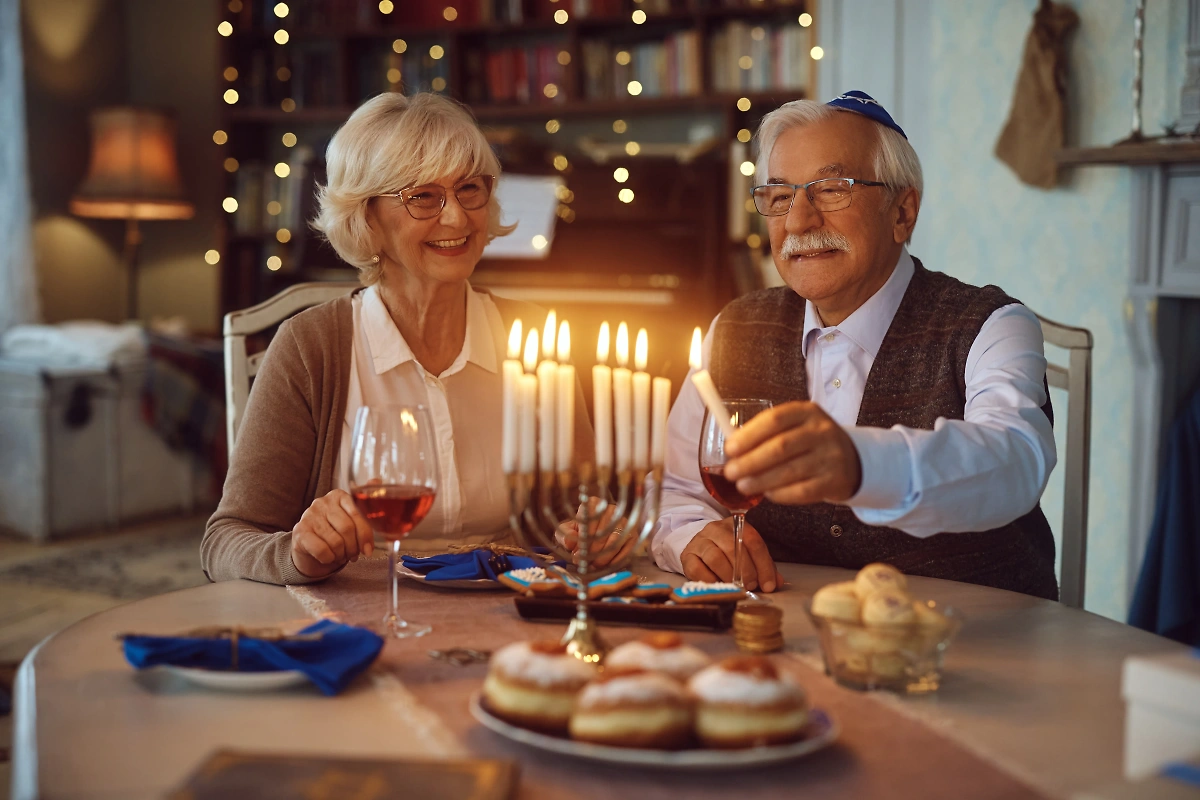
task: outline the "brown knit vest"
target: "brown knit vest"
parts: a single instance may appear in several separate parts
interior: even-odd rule
[[[806,506],[783,506],[764,500],[746,518],[763,535],[773,559],[857,569],[872,561],[888,562],[908,574],[963,581],[1057,600],[1054,537],[1039,506],[1004,527],[982,532],[948,532],[925,538],[913,537],[897,529],[866,525],[847,506],[822,503]],[[915,271],[868,376],[857,422],[859,426],[933,429],[937,418],[963,420],[965,405],[965,369],[968,353],[984,322],[999,308],[1016,302],[996,286],[973,287],[944,274],[927,270],[916,260]],[[735,300],[722,311],[714,335],[710,369],[719,390],[725,397],[764,397],[778,403],[809,399],[802,346],[805,300],[787,287],[759,291]],[[1049,400],[1043,410],[1053,422]]]

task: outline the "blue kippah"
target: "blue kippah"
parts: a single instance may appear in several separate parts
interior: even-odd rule
[[[907,139],[906,134],[879,102],[864,92],[857,90],[852,90],[842,94],[830,101],[826,105],[863,115],[899,133]]]

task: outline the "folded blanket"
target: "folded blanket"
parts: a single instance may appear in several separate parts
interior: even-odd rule
[[[498,575],[513,569],[522,569],[532,567],[543,566],[544,562],[528,557],[512,555],[497,554],[485,549],[480,549],[464,553],[452,554],[443,554],[426,557],[402,555],[401,560],[404,566],[413,571],[425,576],[427,581],[462,580],[484,579],[495,580]],[[537,548],[534,552],[549,553],[545,548]]]
[[[300,634],[321,634],[319,639],[308,641],[270,641],[242,637],[238,639],[237,666],[239,672],[259,672],[293,670],[301,671],[326,695],[336,695],[372,663],[383,647],[383,638],[368,630],[324,620],[304,629]],[[145,636],[126,636],[123,642],[125,656],[131,665],[139,669],[162,665],[220,670],[228,670],[233,662],[232,641],[228,638],[201,638]]]

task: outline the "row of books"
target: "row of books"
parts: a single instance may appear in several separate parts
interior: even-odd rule
[[[750,24],[742,21],[732,21],[710,36],[711,86],[715,92],[762,91],[778,89],[806,89],[811,82],[811,29],[792,24],[775,26]]]
[[[643,42],[633,45],[613,44],[606,40],[590,39],[582,42],[584,81],[583,94],[590,100],[629,97],[631,81],[637,81],[640,86],[639,97],[697,96],[702,89],[700,33],[694,29],[673,33],[662,41]]]
[[[337,82],[337,50],[332,42],[311,41],[293,44],[287,53],[277,47],[269,50],[254,50],[249,57],[249,63],[240,65],[239,80],[233,85],[239,92],[239,102],[254,107],[278,107],[285,98],[291,98],[298,107],[319,107],[335,105],[339,102]]]
[[[500,104],[509,103],[558,103],[567,99],[565,67],[558,62],[558,55],[564,48],[550,45],[539,45],[523,48],[517,47],[486,51],[468,51],[465,61],[466,70],[464,93],[467,102]]]
[[[384,91],[401,91],[406,95],[418,92],[448,92],[450,73],[450,58],[443,45],[437,45],[428,42],[418,45],[412,43],[403,54],[396,54],[390,46],[369,48],[358,57],[358,103]],[[434,46],[443,47],[442,56],[434,60],[429,50]]]
[[[251,161],[242,163],[233,176],[233,196],[237,202],[237,208],[233,213],[232,227],[237,234],[250,235],[286,228],[294,239],[304,238],[305,230],[306,197],[315,192],[315,179],[312,171],[313,149],[301,144],[288,153],[289,175],[281,179],[274,173],[274,164]]]
[[[800,8],[796,0],[446,0],[440,3],[429,0],[393,0],[390,12],[384,13],[378,0],[290,0],[286,17],[280,18],[276,13],[277,0],[238,0],[239,10],[231,16],[242,28],[255,27],[270,31],[283,26],[294,29],[369,28],[383,23],[420,28],[489,24],[516,24],[554,19],[556,11],[565,10],[574,18],[621,18],[639,8],[651,16],[721,8],[761,10],[767,8]],[[454,8],[453,19],[447,19],[446,7]]]

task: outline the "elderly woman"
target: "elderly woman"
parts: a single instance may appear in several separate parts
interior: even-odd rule
[[[488,241],[512,230],[500,224],[500,209],[494,194],[500,164],[470,114],[454,101],[433,94],[383,94],[363,104],[331,140],[327,154],[328,184],[320,190],[320,212],[315,224],[345,261],[359,269],[364,289],[299,314],[278,328],[251,392],[219,506],[209,522],[201,547],[202,567],[212,580],[247,578],[281,585],[321,580],[374,549],[372,531],[347,492],[351,429],[359,406],[384,403],[420,404],[428,408],[437,429],[442,481],[433,510],[405,542],[413,551],[444,551],[446,545],[493,542],[508,535],[507,490],[500,459],[502,378],[500,368],[513,319],[537,326],[546,315],[531,305],[504,300],[471,286],[469,280]],[[579,415],[577,442],[591,442],[585,415]]]

